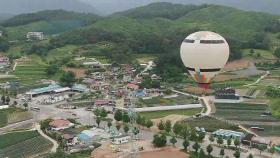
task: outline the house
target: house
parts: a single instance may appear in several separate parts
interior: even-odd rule
[[[96,100],[95,99],[94,105],[97,106],[108,106],[109,104],[109,100],[105,100],[100,99]]]
[[[132,83],[128,83],[127,86],[127,88],[134,90],[140,89],[138,88],[140,87],[136,84]]]
[[[240,98],[240,96],[239,95],[235,93],[235,89],[231,88],[226,88],[222,89],[219,89],[215,91],[215,99],[224,99],[239,100]]]
[[[146,90],[138,90],[135,95],[137,97],[145,97],[147,95],[145,91]]]
[[[123,78],[123,82],[128,83],[126,82],[131,82],[133,80],[131,76],[129,75],[124,75]]]
[[[5,56],[0,56],[0,63],[6,62],[4,63],[9,62],[9,58]]]
[[[1,30],[0,32],[0,37],[4,36],[3,35],[3,32]]]
[[[66,140],[67,143],[72,143],[74,138],[74,136],[70,134],[66,134],[68,133],[64,134],[63,135],[63,139]]]
[[[114,137],[112,143],[117,145],[121,144],[128,143],[131,138],[129,135],[122,135]]]
[[[87,86],[80,84],[74,84],[71,89],[73,90],[71,91],[78,91],[76,92],[86,93],[90,91],[87,87]]]
[[[33,89],[26,93],[26,95],[30,95],[31,97],[32,98],[35,94],[35,96],[38,95],[48,93],[54,92],[52,91],[62,88],[60,85],[56,84],[52,84],[46,87]]]
[[[92,67],[93,68],[101,68],[102,66],[102,64],[100,62],[96,61],[87,61],[83,62],[83,65]]]
[[[69,128],[74,126],[75,125],[68,120],[62,119],[56,119],[49,123],[49,125],[53,131],[54,130],[57,131]]]
[[[30,40],[35,39],[39,40],[43,40],[44,39],[44,35],[43,32],[28,32],[26,36],[27,39]]]

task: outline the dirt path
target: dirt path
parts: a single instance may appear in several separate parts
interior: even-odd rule
[[[244,85],[242,86],[247,87],[257,84],[263,79],[271,73],[268,71],[267,70],[266,74],[257,79],[254,83]]]
[[[58,145],[57,141],[54,140],[45,134],[41,129],[39,124],[36,124],[35,126],[36,130],[40,133],[40,135],[47,139],[53,143],[53,148],[52,146],[51,152],[54,153],[56,152],[59,145]]]
[[[12,70],[15,71],[17,66],[17,62],[15,62],[15,63]]]

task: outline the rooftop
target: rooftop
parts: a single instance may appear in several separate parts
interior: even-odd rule
[[[49,125],[56,128],[68,126],[73,123],[70,122],[70,121],[62,119],[56,119],[58,120],[53,120],[53,121],[49,123]]]

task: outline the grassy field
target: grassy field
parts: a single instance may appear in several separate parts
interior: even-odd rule
[[[242,52],[243,57],[256,58],[257,58],[257,54],[260,54],[260,57],[267,59],[276,59],[278,58],[274,56],[273,52],[267,50],[255,49],[254,50],[255,53],[252,55],[250,55],[250,49],[243,49]]]
[[[0,136],[0,141],[1,139],[0,146],[0,157],[9,157],[13,158],[26,157],[30,157],[37,154],[48,151],[52,146],[52,143],[47,140],[41,136],[39,134],[37,131],[30,131],[26,132],[18,132],[7,134]]]
[[[12,108],[8,108],[10,109],[4,109],[0,110],[0,127],[6,126],[8,124],[18,122],[32,118],[32,115],[29,113],[20,109]]]
[[[244,103],[237,104],[217,103],[219,104],[215,104],[217,110],[215,115],[219,117],[221,117],[228,120],[245,121],[259,121],[264,122],[277,121],[277,119],[269,116],[265,117],[261,117],[262,113],[270,109],[269,108],[269,107],[265,105],[249,104],[242,104]]]
[[[0,127],[6,126],[8,123],[8,115],[14,112],[16,110],[12,108],[9,109],[6,109],[0,110]]]
[[[143,116],[148,119],[154,119],[166,117],[166,116],[174,114],[178,115],[182,115],[191,116],[196,114],[200,112],[202,110],[200,109],[187,109],[185,110],[173,110],[165,111],[149,112],[141,112],[140,115]]]
[[[52,49],[52,50],[48,52],[48,54],[45,59],[46,59],[47,63],[48,62],[56,60],[60,60],[66,57],[70,57],[74,55],[75,51],[78,47],[79,46],[71,45],[67,45],[65,46],[60,48]]]
[[[160,106],[158,105],[163,106],[180,105],[190,104],[194,103],[198,103],[198,101],[191,97],[180,95],[177,97],[171,98],[155,97],[151,98],[153,99],[141,99],[139,100],[139,104],[143,107],[147,107]]]
[[[200,118],[190,118],[184,121],[187,124],[192,127],[202,127],[206,129],[206,131],[212,132],[219,129],[237,130],[238,130],[238,127],[235,125],[233,125],[225,121],[218,120],[214,118],[208,117],[202,117]]]
[[[270,99],[269,107],[271,108],[273,116],[274,116],[280,119],[280,99],[278,98],[274,98],[276,99]]]

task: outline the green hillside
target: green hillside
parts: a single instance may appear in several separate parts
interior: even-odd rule
[[[113,33],[118,33],[121,39],[129,42],[145,38],[155,38],[160,41],[165,41],[165,44],[173,48],[178,47],[185,36],[192,31],[197,30],[208,30],[217,32],[229,39],[234,39],[240,45],[246,45],[246,47],[267,48],[269,47],[270,42],[265,43],[264,41],[269,38],[265,30],[272,22],[279,18],[279,16],[263,13],[242,11],[240,10],[228,7],[212,5],[192,6],[177,5],[166,3],[158,3],[134,9],[113,15],[98,21],[86,28],[73,32],[69,32],[65,34],[65,37],[61,37],[60,39],[73,36],[79,36],[76,34],[85,34],[85,32],[91,33],[91,31],[96,30],[107,32],[108,34]],[[64,40],[65,44],[77,44],[72,39],[68,41]],[[85,36],[83,40],[86,43],[91,43],[93,42]],[[143,53],[163,53],[161,52],[152,52],[155,50],[147,50],[147,52],[140,52]],[[171,52],[167,50],[163,52]],[[80,40],[76,42],[79,43]]]
[[[25,14],[23,14],[16,16],[4,21],[1,25],[4,26],[7,32],[9,41],[10,40],[20,40],[25,38],[27,32],[36,31],[44,32],[47,35],[56,34],[79,28],[84,26],[89,25],[97,21],[100,17],[96,15],[92,14],[77,13],[68,11],[58,10],[54,10],[52,11],[43,11],[35,13]]]

